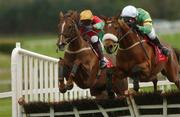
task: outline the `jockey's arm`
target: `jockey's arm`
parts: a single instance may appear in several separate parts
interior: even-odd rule
[[[102,20],[102,22],[97,23],[93,25],[94,28],[99,30],[103,30],[105,24]]]
[[[97,16],[93,16],[93,20],[94,24],[93,26],[94,28],[99,30],[103,30],[103,29],[105,25],[106,24],[102,21],[104,20],[102,20],[98,17]]]
[[[145,34],[149,34],[152,30],[152,21],[150,20],[146,20],[144,21],[142,26],[138,25],[137,26],[140,31]]]

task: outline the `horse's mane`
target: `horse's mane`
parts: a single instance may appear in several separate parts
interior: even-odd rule
[[[107,23],[112,21],[112,22],[116,21],[114,22],[118,21],[119,25],[122,27],[127,26],[127,24],[122,20],[115,16],[110,17],[102,16],[101,16],[105,21]]]
[[[78,20],[79,18],[79,13],[76,11],[72,10],[68,10],[68,11],[64,16],[65,18],[70,17],[74,19],[74,20]]]
[[[122,28],[125,27],[129,26],[123,21],[124,20],[119,19],[118,18],[118,22]]]

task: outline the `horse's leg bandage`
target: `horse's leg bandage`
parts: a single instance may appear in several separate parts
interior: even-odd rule
[[[74,77],[79,67],[79,65],[82,63],[78,60],[77,59],[74,63],[74,64],[71,71],[70,75]]]
[[[59,72],[58,77],[59,75],[59,81],[63,81],[64,79],[64,72],[63,74],[64,70],[64,61],[65,60],[61,59],[59,61]]]

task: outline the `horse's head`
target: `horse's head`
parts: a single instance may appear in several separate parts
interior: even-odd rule
[[[58,30],[58,39],[57,46],[58,46],[60,50],[64,50],[65,45],[70,43],[76,39],[78,32],[79,15],[79,14],[75,11],[68,11],[64,16],[62,12],[60,12],[59,17],[60,21],[59,19]]]
[[[111,54],[116,50],[117,46],[118,38],[118,34],[119,36],[121,32],[120,30],[120,26],[118,22],[118,18],[114,17],[110,17],[112,18],[103,18],[105,21],[105,26],[104,28],[105,34],[103,38],[104,47],[107,53]]]
[[[104,27],[105,34],[103,38],[103,41],[105,49],[107,53],[112,54],[117,49],[118,45],[118,44],[122,39],[126,38],[127,35],[126,34],[129,30],[130,32],[130,27],[122,20],[121,20],[117,17],[112,17],[108,18],[104,18],[105,22],[105,29]]]

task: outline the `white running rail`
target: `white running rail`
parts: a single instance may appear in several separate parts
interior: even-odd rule
[[[12,53],[11,59],[11,63],[12,91],[12,111],[13,117],[20,117],[22,112],[20,105],[19,106],[18,101],[20,98],[24,98],[26,102],[35,101],[50,102],[54,102],[62,100],[68,100],[85,98],[90,97],[90,93],[88,89],[87,90],[83,90],[79,88],[76,86],[72,90],[65,93],[66,94],[59,93],[58,84],[58,59],[39,54],[25,50],[20,47],[20,43],[17,43],[15,48]]]

